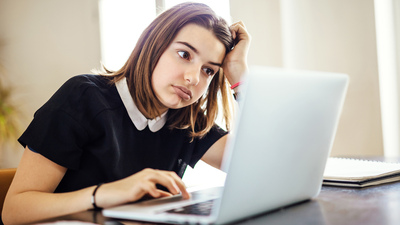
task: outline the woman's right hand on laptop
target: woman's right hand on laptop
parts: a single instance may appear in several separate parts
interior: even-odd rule
[[[104,184],[97,190],[95,198],[98,207],[105,208],[139,200],[146,195],[156,198],[171,196],[181,193],[183,198],[187,199],[191,197],[187,191],[185,185],[179,176],[175,172],[150,169],[145,169],[126,178],[117,181]],[[167,188],[169,192],[164,191],[157,188],[157,183]]]

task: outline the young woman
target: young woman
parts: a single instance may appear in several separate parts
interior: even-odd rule
[[[217,101],[218,93],[222,98],[223,112],[228,131],[231,117],[228,99],[232,99],[231,88],[236,92],[247,66],[246,61],[250,38],[242,22],[236,23],[230,27],[206,5],[195,3],[183,3],[168,10],[156,18],[143,33],[126,64],[118,72],[107,71],[101,75],[79,75],[70,79],[36,112],[33,120],[19,140],[25,150],[13,182],[7,195],[2,216],[5,224],[29,223],[48,218],[96,208],[105,208],[141,199],[144,195],[156,198],[180,193],[186,198],[190,197],[181,179],[187,165],[194,166],[199,159],[219,169],[228,133],[215,124],[219,108]]]

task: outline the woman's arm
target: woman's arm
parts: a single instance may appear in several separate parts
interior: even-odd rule
[[[90,187],[75,191],[66,193],[53,193],[56,188],[65,174],[67,169],[53,162],[41,155],[26,148],[22,157],[18,168],[5,200],[2,214],[3,224],[12,224],[31,223],[36,221],[87,210],[93,208],[91,201],[91,197],[94,190],[95,186]],[[182,193],[183,197],[188,198],[190,197],[186,190],[184,185],[180,178],[173,172],[146,169],[124,179],[102,185],[98,190],[96,194],[96,204],[100,207],[104,208],[137,200],[147,194],[153,197],[159,197],[172,195],[156,188],[156,184],[160,184],[166,187],[173,194]]]
[[[221,169],[221,166],[224,153],[225,147],[227,140],[228,137],[229,139],[229,134],[228,134],[226,135],[225,135],[213,144],[207,151],[203,156],[201,159],[202,160],[208,164],[218,169]]]
[[[245,73],[248,67],[247,64],[247,57],[249,46],[250,46],[251,38],[245,27],[244,23],[240,21],[231,25],[230,29],[233,37],[236,42],[236,44],[233,50],[227,54],[224,60],[223,67],[224,74],[226,75],[229,82],[233,85],[242,80]],[[202,158],[206,163],[216,168],[221,169],[221,166],[225,148],[226,142],[230,135],[228,134],[221,138],[216,142],[212,145]],[[239,87],[235,87],[233,91],[238,92]]]
[[[13,224],[26,223],[50,217],[76,212],[75,210],[84,210],[90,208],[90,204],[85,201],[78,202],[74,197],[79,198],[80,195],[82,198],[90,193],[90,189],[82,190],[74,194],[50,194],[54,191],[66,172],[66,168],[54,163],[46,158],[26,148],[21,159],[20,163],[6,197],[2,215],[3,222],[6,224]],[[75,202],[78,204],[73,204]]]

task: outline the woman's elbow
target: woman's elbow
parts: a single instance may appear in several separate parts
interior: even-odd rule
[[[1,218],[3,222],[4,225],[8,225],[15,224],[18,222],[15,220],[18,216],[22,216],[20,215],[16,215],[14,210],[12,210],[11,201],[9,196],[6,196],[6,198],[4,202],[3,207],[1,214]]]

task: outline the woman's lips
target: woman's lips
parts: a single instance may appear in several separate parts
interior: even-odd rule
[[[186,101],[191,99],[192,98],[192,94],[190,90],[184,87],[180,86],[173,86],[174,89],[177,95],[183,99],[186,100]]]

